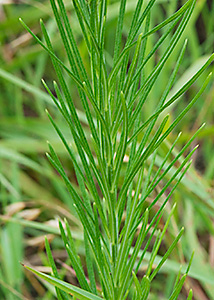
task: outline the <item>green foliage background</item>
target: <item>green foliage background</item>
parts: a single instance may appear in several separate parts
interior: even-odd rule
[[[69,264],[58,230],[57,219],[66,217],[71,226],[73,235],[76,240],[76,246],[83,262],[85,261],[82,228],[74,210],[70,197],[62,180],[49,164],[44,154],[48,149],[46,141],[48,140],[57,152],[72,182],[76,183],[73,167],[45,113],[46,107],[63,130],[64,135],[69,139],[68,130],[41,83],[41,77],[49,84],[55,77],[50,58],[22,27],[17,19],[21,17],[36,34],[40,35],[39,18],[43,18],[58,56],[63,60],[65,56],[50,6],[49,1],[1,1],[0,6],[0,223],[0,299],[54,299],[54,290],[52,286],[34,277],[22,268],[19,261],[35,266],[41,271],[51,271],[44,250],[44,234],[50,240],[54,255],[61,270],[60,276],[73,284],[77,283],[75,274],[63,264]],[[185,226],[185,233],[178,246],[153,283],[150,299],[167,299],[181,264],[184,271],[194,249],[195,251],[193,262],[180,299],[185,299],[190,287],[194,290],[194,299],[214,299],[214,165],[214,85],[212,79],[210,84],[191,111],[174,130],[161,150],[163,157],[179,132],[183,131],[178,143],[180,149],[201,125],[205,121],[207,126],[199,133],[192,147],[199,143],[200,146],[193,156],[193,163],[186,176],[174,193],[166,209],[166,217],[175,201],[177,206],[159,254],[160,257],[169,246],[181,227]],[[193,15],[180,43],[172,55],[177,57],[182,46],[184,37],[188,39],[187,49],[179,73],[179,79],[174,86],[171,95],[192,77],[214,51],[214,1],[198,0]],[[143,113],[146,117],[153,112],[168,80],[173,66],[170,58],[149,97],[148,104]],[[106,41],[106,55],[109,68],[112,64],[112,40],[114,40],[119,1],[110,1]],[[213,69],[212,64],[194,84],[181,100],[168,108],[169,120],[173,120],[200,88],[206,77]],[[182,1],[160,1],[155,4],[151,18],[151,25],[157,24],[181,6]],[[86,67],[89,72],[89,64],[86,50],[71,3],[66,0],[66,6],[72,19],[72,27],[78,41],[78,45]],[[125,41],[136,1],[128,0],[123,35]],[[67,79],[82,122],[86,124],[74,83]],[[148,75],[158,60],[158,56],[149,62],[146,71]],[[150,40],[151,48],[157,36],[153,35]],[[157,55],[161,56],[165,50],[164,46]]]

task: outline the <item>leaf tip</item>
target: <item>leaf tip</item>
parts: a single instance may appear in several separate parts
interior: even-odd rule
[[[21,26],[25,26],[25,24],[21,17],[18,18],[19,22],[23,25]]]
[[[177,205],[177,203],[174,203],[173,208],[172,206],[172,211],[174,211]]]
[[[25,267],[25,264],[20,261],[18,262],[22,265],[21,266]]]

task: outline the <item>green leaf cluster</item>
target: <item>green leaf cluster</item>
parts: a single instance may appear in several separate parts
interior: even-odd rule
[[[51,5],[68,61],[68,66],[55,54],[49,35],[42,20],[40,21],[45,43],[36,36],[24,22],[19,20],[50,56],[58,79],[50,88],[43,79],[44,86],[67,124],[75,149],[47,110],[47,114],[63,144],[73,164],[80,192],[72,184],[54,148],[49,144],[48,159],[64,180],[83,228],[88,280],[77,252],[68,223],[59,222],[62,239],[72,266],[75,271],[80,287],[76,287],[60,280],[47,239],[45,245],[54,276],[46,275],[27,267],[31,271],[55,286],[58,299],[70,299],[66,293],[73,295],[74,299],[126,299],[133,293],[133,299],[148,299],[152,281],[177,244],[185,229],[182,228],[158,264],[154,263],[174,212],[175,206],[171,209],[162,230],[158,229],[163,217],[164,210],[171,195],[185,175],[191,163],[189,160],[197,148],[191,149],[185,158],[184,155],[193,140],[202,129],[203,124],[169,163],[170,157],[181,134],[175,140],[159,167],[156,167],[156,161],[159,156],[159,149],[164,145],[172,131],[193,106],[207,86],[211,78],[211,73],[193,98],[173,121],[169,123],[169,115],[163,116],[166,109],[180,98],[198,78],[213,60],[214,54],[205,63],[173,96],[168,97],[177,77],[187,44],[186,39],[178,56],[174,58],[174,68],[162,95],[156,102],[156,106],[152,114],[145,117],[143,113],[149,94],[155,85],[168,59],[172,57],[174,48],[180,40],[194,9],[195,0],[189,0],[176,12],[151,29],[150,20],[155,0],[145,1],[137,0],[127,38],[123,39],[124,18],[127,0],[120,1],[120,5],[111,67],[107,62],[105,48],[105,34],[108,27],[108,0],[97,1],[73,0],[73,6],[87,47],[90,70],[87,69],[81,56],[72,28],[72,24],[62,0],[50,0]],[[85,129],[76,110],[76,103],[67,83],[67,77],[74,81],[87,122],[87,128],[90,132],[90,136],[86,135]],[[190,267],[181,278],[179,273],[169,300],[177,299]],[[149,74],[144,73],[151,58],[155,56],[166,40],[168,44]],[[151,249],[149,262],[144,275],[140,280],[137,275],[148,249]],[[150,36],[159,31],[164,32],[148,52],[148,45]],[[153,210],[159,200],[164,198],[157,210]],[[193,299],[191,290],[187,299]],[[160,182],[162,189],[158,189]],[[97,281],[101,288],[97,288]]]

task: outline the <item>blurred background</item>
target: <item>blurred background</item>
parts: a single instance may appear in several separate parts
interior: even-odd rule
[[[23,269],[19,262],[34,266],[40,271],[49,272],[50,270],[44,248],[44,235],[49,239],[61,276],[70,282],[77,284],[75,275],[70,266],[58,230],[57,219],[66,217],[71,226],[77,249],[84,262],[84,251],[82,241],[82,228],[73,208],[73,203],[62,180],[50,165],[44,153],[48,150],[47,141],[51,143],[58,154],[72,182],[76,184],[73,167],[63,146],[48,119],[44,109],[47,108],[59,125],[68,140],[72,143],[69,130],[42,85],[41,77],[51,86],[56,77],[49,56],[32,38],[18,21],[19,16],[42,39],[39,19],[43,18],[57,54],[66,64],[66,58],[51,9],[49,1],[23,0],[0,0],[0,226],[0,299],[10,300],[17,299],[55,299],[55,289]],[[179,131],[183,132],[178,144],[179,149],[205,121],[206,125],[191,146],[200,145],[194,156],[192,165],[185,178],[178,187],[170,201],[171,205],[177,201],[177,207],[159,256],[163,254],[172,242],[172,235],[176,234],[182,226],[185,226],[185,233],[178,247],[153,283],[150,299],[167,299],[174,281],[181,265],[186,263],[190,259],[192,251],[196,250],[191,270],[179,299],[185,299],[189,288],[193,287],[194,299],[201,300],[214,299],[214,92],[214,79],[195,105],[170,136],[161,151],[163,158]],[[179,73],[179,77],[172,89],[171,95],[175,93],[205,62],[214,51],[214,0],[197,0],[195,9],[190,21],[177,47],[166,64],[159,79],[149,95],[149,101],[143,113],[146,117],[154,110],[172,71],[177,57],[185,39],[188,39],[187,49]],[[112,63],[112,41],[114,37],[120,1],[109,1],[107,26],[105,43],[107,64],[110,70]],[[157,0],[151,15],[151,27],[159,23],[181,6],[186,1],[164,0]],[[171,122],[193,97],[203,83],[206,77],[214,68],[213,63],[181,99],[168,109]],[[87,70],[90,71],[86,48],[70,0],[65,0],[74,33]],[[87,133],[87,125],[79,103],[77,91],[73,82],[66,77],[82,122]],[[123,35],[125,41],[136,1],[128,0]],[[164,45],[157,53],[156,57],[150,60],[145,69],[145,75],[149,73],[167,47],[167,39]],[[160,32],[149,37],[147,51],[151,50]]]

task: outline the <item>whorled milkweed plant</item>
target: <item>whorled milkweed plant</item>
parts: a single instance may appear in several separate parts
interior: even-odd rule
[[[23,25],[50,55],[59,83],[54,82],[52,89],[43,81],[44,86],[67,123],[76,149],[71,147],[58,126],[47,111],[48,116],[65,147],[73,164],[80,192],[75,189],[68,177],[54,149],[49,144],[50,152],[48,158],[64,180],[73,201],[84,231],[84,240],[88,280],[77,253],[69,226],[65,220],[65,227],[59,222],[62,239],[79,283],[77,287],[60,280],[47,240],[46,249],[53,272],[52,276],[41,273],[29,267],[26,267],[55,286],[58,299],[78,299],[139,299],[143,300],[148,299],[152,281],[177,244],[183,233],[182,229],[158,264],[154,263],[174,210],[170,212],[161,232],[158,227],[168,200],[190,166],[189,160],[196,149],[191,150],[187,156],[180,160],[201,128],[194,135],[176,156],[170,161],[171,154],[180,135],[176,138],[164,159],[158,165],[156,161],[159,150],[175,127],[195,103],[206,87],[212,76],[208,76],[200,90],[170,125],[167,115],[162,119],[165,110],[186,92],[213,60],[213,56],[170,98],[169,93],[174,83],[188,42],[183,40],[183,46],[173,66],[167,85],[152,114],[148,116],[142,115],[149,93],[155,86],[157,79],[181,37],[192,14],[196,0],[189,0],[178,10],[168,18],[153,28],[149,24],[155,0],[145,1],[137,0],[126,40],[122,36],[126,4],[127,0],[121,0],[116,30],[111,67],[106,59],[105,40],[108,21],[107,14],[109,0],[73,0],[73,8],[77,17],[88,53],[90,68],[89,72],[82,58],[72,30],[72,22],[69,18],[62,0],[50,0],[52,8],[68,61],[67,67],[54,52],[50,38],[42,21],[41,27],[45,40],[45,44],[20,20]],[[75,108],[73,96],[64,75],[69,76],[75,83],[90,132],[90,136],[86,134]],[[148,62],[166,41],[165,51],[149,75],[144,72]],[[183,276],[178,276],[169,300],[178,298],[189,268]],[[145,256],[149,251],[150,259],[143,278],[139,279],[138,272]],[[155,44],[147,50],[149,38],[158,31],[162,32]],[[152,210],[161,197],[161,201],[157,211]],[[192,290],[187,298],[192,300]],[[158,189],[160,182],[164,184]],[[97,284],[101,287],[98,291]]]

